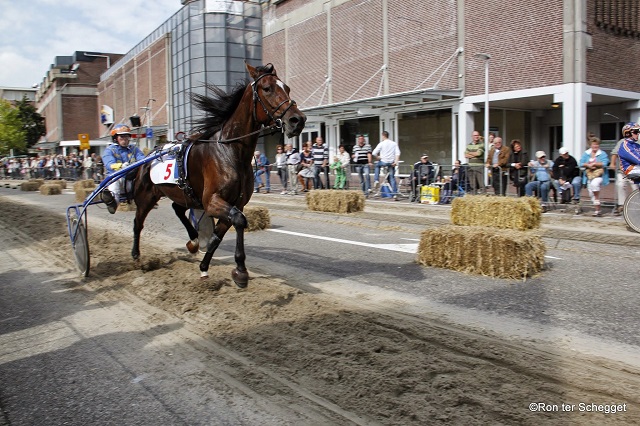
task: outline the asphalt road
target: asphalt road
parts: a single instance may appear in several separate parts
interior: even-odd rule
[[[531,338],[552,339],[573,337],[577,340],[594,338],[601,339],[605,348],[610,343],[639,346],[640,338],[636,325],[640,322],[640,283],[637,279],[637,263],[640,247],[623,245],[625,240],[640,241],[640,235],[627,231],[621,218],[585,219],[562,215],[546,216],[547,269],[540,276],[521,282],[469,275],[442,269],[422,267],[415,262],[415,252],[422,230],[448,222],[446,210],[420,210],[420,206],[406,204],[369,202],[364,215],[339,215],[307,211],[302,198],[259,193],[251,202],[255,205],[264,205],[270,209],[272,225],[269,231],[246,233],[247,267],[287,278],[288,282],[346,294],[372,291],[385,294],[385,298],[401,305],[405,311],[422,315],[432,313],[482,327],[504,329],[499,331]],[[185,231],[174,216],[168,200],[161,200],[160,208],[149,214],[144,232],[161,232],[186,242]],[[49,208],[60,213],[74,200],[70,195],[44,198],[38,194],[0,188],[0,194],[12,194],[41,203],[46,198]],[[88,227],[93,219],[105,219],[125,233],[130,233],[133,214],[110,215],[100,206],[91,206]],[[235,234],[229,231],[215,256],[233,256]],[[129,248],[123,248],[123,256],[128,256]]]
[[[599,242],[603,235],[636,237],[610,224],[582,226],[582,240],[547,237],[547,268],[540,276],[522,281],[508,281],[419,266],[414,260],[421,229],[447,222],[441,213],[423,219],[413,211],[400,212],[396,206],[368,208],[366,214],[343,217],[332,214],[310,212],[285,197],[272,194],[255,197],[252,203],[269,206],[272,223],[270,230],[246,234],[247,265],[251,273],[285,277],[289,284],[311,291],[321,291],[406,315],[436,318],[514,338],[542,342],[636,365],[640,337],[636,326],[640,322],[637,271],[639,248]],[[222,371],[185,342],[198,338],[168,317],[165,325],[144,331],[145,315],[159,315],[155,312],[131,310],[110,299],[88,307],[82,294],[70,288],[39,288],[37,284],[54,282],[70,272],[68,266],[39,264],[36,246],[32,262],[15,269],[21,258],[10,253],[23,248],[5,234],[3,245],[8,248],[0,263],[0,310],[2,314],[0,341],[25,340],[20,353],[2,353],[1,378],[11,377],[10,371],[29,371],[29,381],[4,382],[0,395],[3,410],[47,404],[66,407],[65,413],[49,413],[57,419],[88,418],[98,422],[108,419],[121,424],[149,424],[151,412],[153,424],[294,424],[301,419],[284,407],[257,404],[232,385],[220,379],[216,389],[203,389],[197,376],[203,372],[218,377]],[[145,232],[158,232],[186,242],[186,236],[165,199],[149,216]],[[0,187],[0,194],[43,205],[59,215],[73,202],[72,194],[48,197]],[[107,226],[130,233],[132,214],[109,215],[106,210],[94,205],[90,209],[89,226]],[[178,395],[171,392],[171,387],[147,386],[140,370],[191,390]],[[41,411],[25,412],[15,424],[48,424]],[[233,256],[235,238],[231,232],[222,243],[215,257]],[[111,329],[110,317],[98,328],[88,317],[117,315],[122,326]],[[22,402],[2,399],[2,392],[22,395]],[[184,366],[177,361],[186,357],[193,361]],[[123,247],[123,257],[129,257],[129,247]],[[87,414],[85,406],[99,407]],[[53,382],[55,387],[34,385]],[[33,336],[33,329],[47,337]]]

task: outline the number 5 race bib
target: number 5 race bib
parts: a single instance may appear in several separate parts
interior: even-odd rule
[[[151,167],[150,175],[151,179],[154,184],[176,184],[176,180],[179,176],[176,164],[176,159],[172,156],[170,157],[162,157],[153,161]]]

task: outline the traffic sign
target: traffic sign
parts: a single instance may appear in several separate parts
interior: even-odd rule
[[[149,127],[146,130],[146,138],[150,139],[153,138],[153,129]]]
[[[78,139],[80,143],[80,147],[78,148],[81,150],[86,150],[90,149],[89,134],[78,134]]]

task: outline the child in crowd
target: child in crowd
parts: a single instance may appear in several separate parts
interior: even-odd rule
[[[330,169],[334,171],[336,177],[335,182],[333,188],[336,189],[344,189],[346,178],[346,174],[339,157],[335,156],[333,163],[330,164]]]

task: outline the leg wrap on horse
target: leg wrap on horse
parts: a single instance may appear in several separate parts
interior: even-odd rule
[[[238,208],[234,206],[230,210],[229,215],[229,219],[234,227],[237,229],[240,228],[244,229],[247,227],[248,223],[245,216]]]

